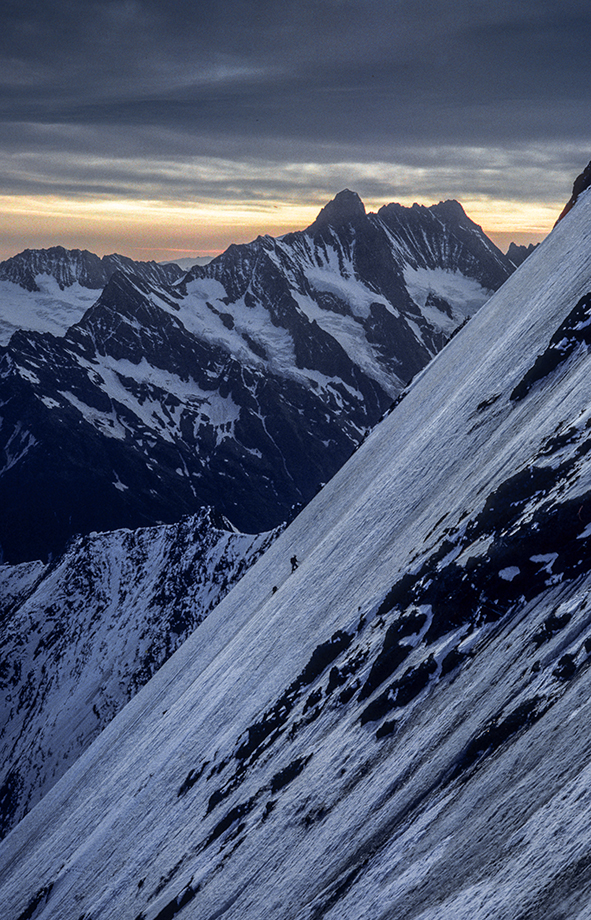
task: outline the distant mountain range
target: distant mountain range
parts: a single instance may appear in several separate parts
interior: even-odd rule
[[[16,330],[31,330],[61,335],[73,324],[79,321],[90,306],[95,303],[99,293],[117,271],[142,279],[143,283],[168,284],[173,283],[184,275],[183,269],[175,264],[159,264],[155,262],[139,262],[117,254],[100,257],[88,251],[70,250],[58,246],[43,250],[26,250],[0,264],[0,345],[8,344],[11,336]]]
[[[208,264],[185,273],[177,266],[137,263],[119,256],[98,257],[78,250],[29,250],[0,265],[0,315],[5,317],[5,344],[0,350],[0,505],[0,543],[6,561],[47,560],[77,534],[174,522],[204,506],[213,506],[243,532],[269,531],[294,515],[341,466],[406,385],[516,268],[467,216],[458,202],[449,201],[430,207],[389,205],[370,215],[356,193],[345,190],[328,204],[308,230],[232,247]]]
[[[67,250],[60,246],[44,250],[27,250],[5,261],[0,263],[0,280],[10,281],[31,292],[41,292],[37,280],[38,276],[50,276],[56,280],[61,290],[77,283],[82,287],[98,290],[103,288],[117,270],[140,277],[147,283],[162,283],[173,282],[183,275],[183,270],[174,263],[139,262],[127,257],[115,254],[100,257],[86,250]]]
[[[517,267],[522,264],[529,255],[536,249],[539,244],[519,245],[511,242],[506,254],[508,259]]]
[[[587,719],[591,689],[591,190],[580,188],[556,229],[414,379],[345,464],[275,540],[184,642],[0,844],[0,901],[6,920],[399,920],[587,920],[591,898],[591,722]],[[64,357],[106,380],[107,365],[121,373],[120,405],[147,394],[122,367],[146,367],[148,357],[179,341],[179,319],[227,354],[244,332],[266,354],[258,359],[269,375],[280,365],[312,376],[301,356],[312,324],[364,357],[367,381],[409,367],[414,348],[434,349],[435,325],[426,318],[444,316],[458,326],[474,306],[434,306],[433,279],[455,279],[464,293],[469,285],[459,268],[410,263],[410,240],[442,254],[442,232],[427,246],[429,221],[441,223],[431,209],[411,210],[404,234],[389,226],[400,210],[369,217],[347,193],[304,234],[236,249],[156,296],[117,273],[83,321],[61,339]],[[168,597],[184,611],[184,548],[191,542],[173,529],[81,538],[54,568],[34,563],[4,568],[5,590],[23,613],[21,643],[16,637],[9,656],[24,663],[10,705],[17,711],[26,671],[36,672],[22,701],[32,715],[31,740],[49,719],[44,696],[76,693],[71,712],[90,718],[83,699],[95,700],[99,715],[118,679],[126,637],[143,652],[142,621],[152,624],[152,601]],[[400,361],[372,348],[371,321],[410,329]],[[84,656],[85,641],[105,671],[93,682],[59,666],[53,688],[48,677],[53,648],[64,665]],[[381,237],[404,261],[404,269],[360,274]],[[50,400],[40,365],[41,346],[58,340],[38,336],[33,388]],[[115,600],[127,614],[121,632],[107,609]],[[90,418],[105,418],[97,397],[94,405],[77,396]],[[365,220],[382,235],[360,242]],[[266,296],[255,282],[277,280]],[[180,551],[158,556],[159,541]],[[364,337],[344,339],[356,323]],[[330,387],[317,369],[318,391]],[[204,554],[213,562],[216,539]]]
[[[161,265],[175,265],[187,271],[196,265],[204,265],[209,263],[215,256],[198,256],[196,257],[181,257],[175,260],[162,262]]]

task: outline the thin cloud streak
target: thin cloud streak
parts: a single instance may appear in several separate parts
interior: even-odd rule
[[[6,194],[50,193],[81,200],[98,197],[111,197],[131,200],[151,198],[171,203],[203,201],[223,204],[233,199],[295,203],[305,197],[311,204],[322,205],[327,197],[350,183],[371,201],[389,202],[394,195],[415,201],[440,197],[477,196],[533,203],[545,198],[554,203],[562,201],[570,189],[571,177],[564,172],[563,163],[567,157],[575,169],[586,149],[572,144],[568,150],[562,147],[498,149],[443,146],[426,150],[419,147],[395,151],[400,160],[361,160],[287,161],[264,159],[236,159],[212,156],[118,156],[97,151],[92,157],[80,151],[63,152],[57,149],[17,156],[0,152],[0,192]],[[468,188],[466,174],[472,174]]]

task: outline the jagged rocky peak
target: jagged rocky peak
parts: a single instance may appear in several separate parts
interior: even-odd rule
[[[558,218],[557,223],[570,211],[577,201],[580,195],[591,186],[591,160],[581,174],[577,176],[573,184],[573,189],[571,197],[565,206]]]
[[[121,270],[133,273],[153,283],[172,283],[181,277],[184,273],[180,267],[173,263],[161,265],[155,262],[137,262],[130,258],[115,253],[101,257],[89,251],[76,249],[69,250],[60,245],[45,249],[27,249],[0,264],[0,280],[10,281],[33,293],[40,290],[36,279],[38,275],[49,275],[56,279],[61,290],[68,288],[77,283],[82,287],[94,290],[101,290],[116,271]]]
[[[445,219],[450,221],[454,220],[460,223],[470,220],[469,219],[461,203],[455,199],[448,199],[432,206],[428,209],[437,216],[441,216]]]
[[[517,267],[522,264],[529,255],[536,249],[539,244],[530,243],[529,245],[522,245],[511,242],[506,254],[508,259]]]
[[[4,262],[0,263],[0,278],[17,284],[29,291],[39,291],[35,276],[45,274],[54,276],[62,290],[77,281],[84,287],[100,289],[105,283],[101,260],[97,255],[85,250],[68,250],[61,246],[55,246],[47,249],[27,249]]]
[[[313,224],[308,229],[308,233],[313,234],[327,226],[338,227],[352,223],[366,216],[366,209],[361,199],[357,193],[348,189],[344,189],[340,192],[321,210]]]
[[[429,206],[414,203],[410,208],[395,202],[382,206],[378,212],[378,217],[383,218],[386,222],[391,224],[393,220],[407,222],[412,221],[416,226],[417,222],[435,218],[444,226],[480,233],[484,237],[483,229],[469,218],[460,202],[455,199],[448,199]],[[492,246],[491,241],[487,239],[487,244]]]

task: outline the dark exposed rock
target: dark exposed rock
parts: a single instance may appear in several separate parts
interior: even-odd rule
[[[564,364],[579,345],[591,346],[591,292],[581,298],[553,335],[544,353],[538,356],[535,362],[511,393],[511,400],[520,400],[524,398],[535,384],[546,377]]]
[[[492,720],[486,728],[466,746],[456,765],[451,778],[454,779],[469,770],[476,762],[493,753],[502,745],[507,742],[543,715],[544,709],[543,704],[538,698],[534,697],[523,702],[512,712],[503,718]]]
[[[236,753],[237,760],[244,760],[252,756],[260,754],[263,743],[282,729],[303,689],[313,683],[340,654],[347,649],[354,637],[344,631],[339,630],[327,641],[316,647],[304,669],[271,708],[258,721],[247,728],[247,738],[239,747]]]
[[[529,245],[521,245],[511,242],[506,254],[508,259],[517,267],[523,263],[528,256],[532,254],[539,244],[530,243]]]
[[[576,663],[573,654],[565,654],[560,659],[557,666],[553,671],[553,675],[560,680],[565,681],[571,680],[576,673],[577,669]]]
[[[15,920],[32,920],[38,908],[42,904],[47,904],[53,888],[53,883],[40,889],[36,895],[31,900],[27,906],[19,915]]]
[[[271,780],[271,791],[274,795],[294,780],[304,769],[309,758],[298,758],[273,776]]]
[[[576,203],[580,195],[591,186],[591,161],[585,168],[583,172],[576,178],[573,184],[573,189],[571,197],[565,206],[558,218],[557,223],[564,218]]]
[[[418,612],[412,612],[397,619],[387,630],[381,651],[373,664],[368,677],[360,693],[360,700],[367,698],[375,689],[392,675],[404,661],[412,650],[412,646],[401,641],[404,637],[409,637],[419,632],[426,622],[426,615]]]
[[[554,611],[544,622],[532,637],[532,641],[539,647],[550,640],[553,636],[562,630],[571,620],[571,614],[567,613],[559,615]]]
[[[309,234],[314,234],[328,226],[338,229],[344,225],[353,223],[366,217],[365,206],[357,193],[345,189],[337,194],[320,212],[313,224],[308,229]]]
[[[392,735],[396,732],[398,724],[396,720],[385,720],[384,722],[376,732],[376,739],[379,740],[385,737],[388,737]]]

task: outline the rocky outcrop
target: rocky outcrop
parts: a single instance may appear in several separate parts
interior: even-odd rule
[[[591,161],[585,168],[583,172],[576,178],[573,185],[573,189],[571,197],[565,206],[558,218],[557,223],[565,217],[567,213],[571,210],[576,203],[580,195],[591,186]]]

